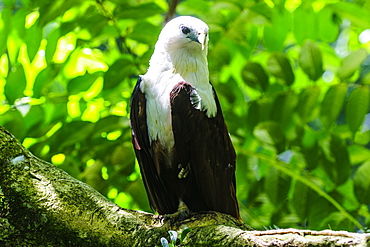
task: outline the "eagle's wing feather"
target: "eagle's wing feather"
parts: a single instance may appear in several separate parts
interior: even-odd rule
[[[130,113],[132,133],[132,140],[136,156],[137,157],[144,183],[152,209],[162,214],[165,212],[171,212],[177,210],[178,200],[170,192],[159,175],[158,166],[158,162],[164,154],[160,152],[161,150],[156,150],[157,145],[154,143],[151,144],[149,140],[146,109],[146,101],[145,94],[140,90],[141,78],[139,78],[132,95],[131,100],[131,109]]]
[[[199,110],[198,103],[199,98],[195,89],[189,83],[181,82],[175,86],[170,95],[171,103],[172,126],[174,135],[175,146],[179,161],[184,166],[188,165],[190,168],[189,176],[195,180],[200,195],[203,202],[203,210],[212,210],[226,213],[240,219],[238,205],[235,192],[235,165],[236,155],[227,130],[217,96],[215,91],[213,91],[217,107],[217,115],[209,119],[204,111]]]

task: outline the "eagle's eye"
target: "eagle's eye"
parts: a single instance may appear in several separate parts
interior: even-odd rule
[[[191,31],[188,27],[184,26],[181,26],[182,33],[186,34],[186,35],[190,33]]]

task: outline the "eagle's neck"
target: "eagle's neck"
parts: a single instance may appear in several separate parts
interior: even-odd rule
[[[160,85],[160,87],[164,88],[169,86],[172,90],[173,86],[180,82],[184,81],[192,85],[197,91],[201,99],[201,109],[206,112],[208,117],[213,117],[216,115],[217,109],[211,84],[209,82],[209,75],[207,57],[207,49],[201,50],[199,46],[196,44],[192,46],[177,46],[176,43],[172,43],[161,49],[156,48],[154,53],[150,61],[150,66],[146,75],[150,75],[152,83]],[[170,95],[166,94],[167,98]]]
[[[174,87],[180,82],[186,82],[192,85],[196,90],[200,98],[200,107],[202,111],[205,111],[208,117],[214,117],[217,112],[217,108],[211,84],[209,82],[209,76],[206,50],[196,49],[191,50],[189,47],[172,47],[172,49],[161,50],[156,48],[156,49],[150,61],[150,66],[147,72],[142,78],[144,83],[141,86],[141,91],[145,93],[147,102],[147,117],[149,134],[150,140],[160,140],[161,144],[168,149],[172,148],[174,144],[171,122],[170,93]]]

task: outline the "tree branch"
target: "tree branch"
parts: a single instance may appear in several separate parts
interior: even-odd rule
[[[37,158],[26,149],[8,132],[0,126],[0,186],[3,194],[0,194],[0,245],[5,246],[109,246],[160,246],[161,237],[169,238],[167,231],[171,229],[180,233],[187,228],[191,229],[183,240],[181,245],[188,246],[200,245],[217,246],[318,246],[326,244],[332,246],[366,246],[370,241],[370,234],[360,234],[344,232],[325,231],[319,232],[305,230],[301,231],[294,229],[267,231],[248,231],[249,227],[230,216],[215,212],[208,212],[200,214],[195,214],[190,218],[170,226],[163,223],[162,217],[144,212],[123,209],[113,203],[89,186],[71,177],[65,172],[53,165]]]

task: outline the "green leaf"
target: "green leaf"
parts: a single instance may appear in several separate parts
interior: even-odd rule
[[[248,110],[247,123],[248,127],[247,129],[252,131],[256,125],[260,122],[266,121],[269,120],[270,116],[269,115],[272,104],[270,101],[268,101],[261,99],[262,100],[258,100],[252,101]]]
[[[339,34],[340,26],[341,22],[334,12],[333,10],[326,6],[318,13],[318,20],[319,18],[318,25],[320,39],[328,43],[335,42],[337,39]]]
[[[323,68],[322,57],[321,52],[317,44],[309,40],[306,40],[303,45],[300,52],[299,61],[300,65],[304,72],[308,75],[311,80],[315,81],[321,77],[323,73]]]
[[[85,29],[89,31],[89,32],[93,37],[97,36],[101,33],[102,33],[105,28],[110,26],[109,21],[109,19],[105,16],[101,14],[94,12],[95,7],[91,6],[90,8],[86,10],[86,13],[88,13],[81,18],[80,17],[79,24],[81,28],[81,29]],[[79,8],[76,8],[76,12],[79,13]]]
[[[292,178],[287,175],[274,167],[271,167],[267,172],[264,187],[265,185],[265,190],[271,202],[275,207],[276,208],[278,208],[285,202],[289,191],[291,179]]]
[[[269,80],[268,76],[263,68],[259,63],[249,62],[245,65],[245,66],[242,71],[242,76],[245,83],[249,86],[256,89],[266,91],[269,84]]]
[[[302,142],[301,153],[303,154],[306,161],[307,169],[311,170],[315,169],[318,165],[322,154],[315,137],[313,132],[310,128],[306,128]]]
[[[298,99],[297,95],[292,91],[284,91],[286,92],[279,93],[275,99],[272,105],[271,114],[271,119],[281,124],[282,128],[286,128],[292,120],[293,119],[292,117],[293,111],[297,105]]]
[[[3,54],[5,51],[7,43],[8,36],[12,26],[11,22],[12,20],[12,15],[11,11],[13,11],[9,8],[3,8],[0,13],[1,14],[0,25],[0,54]]]
[[[30,109],[24,118],[24,128],[27,133],[27,137],[36,137],[34,138],[41,137],[44,133],[45,135],[43,128],[41,128],[42,124],[44,121],[44,117],[45,115],[43,107],[39,105],[33,105],[29,106],[31,107]]]
[[[313,120],[314,116],[313,115],[314,110],[315,110],[318,103],[318,99],[320,95],[320,87],[314,86],[315,87],[310,87],[306,88],[300,93],[299,98],[299,102],[297,105],[297,111],[303,123],[307,123]]]
[[[322,122],[325,127],[329,127],[336,122],[340,112],[341,112],[347,91],[347,86],[344,84],[338,84],[331,87],[326,94],[321,104],[321,107],[320,118]]]
[[[355,134],[363,122],[366,114],[367,114],[369,106],[369,87],[366,85],[362,86],[361,86],[354,88],[349,97],[348,102],[346,108],[346,122],[347,122],[349,126],[351,131]]]
[[[267,63],[268,69],[268,70],[272,75],[282,80],[285,84],[289,86],[293,84],[294,80],[294,74],[292,68],[288,59],[286,56],[280,53],[275,53],[270,56]]]
[[[366,161],[368,162],[363,163],[357,170],[354,176],[354,180],[355,194],[359,202],[365,204],[369,204],[370,202],[370,161]]]
[[[357,145],[353,144],[355,145],[350,145],[348,148],[350,159],[352,165],[357,165],[369,159],[370,155],[370,150],[364,146],[360,145]]]
[[[294,11],[293,16],[293,31],[298,44],[303,44],[303,42],[307,39],[316,40],[317,38],[317,25],[316,14],[313,9],[311,4],[309,4],[302,2],[301,6],[300,6]]]
[[[65,0],[63,1],[42,1],[41,0],[39,9],[40,15],[39,19],[41,27],[43,27],[48,23],[60,16],[64,14],[67,10],[71,9],[73,5],[78,5],[83,1],[77,0]]]
[[[39,49],[40,43],[41,45],[42,35],[42,31],[39,25],[38,26],[38,22],[35,22],[26,32],[25,42],[27,46],[27,51],[29,59],[31,62],[33,60]]]
[[[321,143],[322,148],[324,152],[325,156],[323,160],[324,169],[329,176],[331,180],[338,186],[344,183],[349,179],[350,175],[351,166],[348,152],[347,147],[344,140],[339,137],[333,134],[330,139],[331,140],[326,140]],[[329,149],[326,147],[329,146]]]
[[[69,81],[67,86],[67,90],[69,93],[70,94],[76,94],[82,92],[87,91],[96,80],[101,76],[102,76],[102,73],[98,72],[93,74],[86,73],[85,75],[76,77]]]
[[[47,63],[50,64],[54,56],[54,54],[56,50],[59,38],[60,38],[60,29],[57,27],[50,32],[47,38],[47,43],[45,51],[45,58]]]
[[[309,187],[302,183],[298,181],[295,183],[293,195],[292,202],[294,209],[298,216],[301,220],[305,220],[308,216],[308,214],[310,207],[310,203],[311,199],[309,195]]]
[[[24,67],[20,65],[12,68],[9,73],[7,79],[4,89],[4,93],[9,103],[10,104],[14,104],[15,100],[20,98],[23,97],[23,91],[25,90],[26,86],[26,80],[25,73],[23,68]]]
[[[60,65],[56,65],[52,64],[51,65],[47,67],[38,74],[35,80],[33,87],[33,97],[38,98],[44,94],[43,91],[44,89],[46,93],[47,91],[46,89],[55,78],[58,74],[60,70]]]
[[[255,137],[259,139],[259,140],[268,144],[274,145],[278,145],[282,143],[284,140],[284,135],[280,125],[274,122],[270,121],[266,121],[258,124],[254,129],[253,133]]]
[[[128,6],[120,10],[118,17],[126,19],[136,19],[147,18],[154,15],[159,14],[163,14],[164,10],[155,3],[153,2],[148,2],[150,3],[145,3],[135,6]]]
[[[343,59],[341,67],[338,70],[338,77],[342,79],[343,80],[348,78],[352,76],[355,72],[355,71],[359,70],[362,63],[364,62],[368,55],[366,49],[362,48],[353,52]]]
[[[104,75],[104,83],[103,90],[105,90],[112,89],[116,87],[121,83],[124,78],[134,73],[135,69],[132,62],[129,58],[123,58],[118,60],[111,65],[108,70]]]
[[[264,34],[263,36],[265,45],[268,50],[273,51],[281,51],[283,50],[285,41],[289,31],[290,31],[290,27],[291,19],[290,14],[284,7],[281,11],[275,10],[272,17],[271,24],[269,25],[265,25],[264,28]]]
[[[4,0],[2,1],[7,8],[10,8],[14,6],[16,2],[16,0]]]
[[[0,126],[2,126],[5,128],[15,136],[16,136],[18,140],[22,140],[24,136],[25,132],[24,125],[24,121],[23,117],[20,112],[16,109],[11,109],[1,115],[0,120]]]
[[[17,13],[13,15],[11,19],[11,28],[12,28],[8,35],[7,46],[7,53],[11,64],[17,64],[20,53],[21,48],[24,42],[25,34],[25,21],[26,15],[28,12],[24,10],[21,10],[14,13]],[[7,25],[6,22],[5,25]]]
[[[336,14],[344,18],[348,19],[356,25],[362,28],[370,28],[370,11],[366,8],[352,2],[339,2],[332,4],[328,5],[332,10],[336,12]]]
[[[338,185],[340,185],[344,183],[350,178],[351,166],[347,146],[344,140],[339,137],[335,135],[332,136],[331,145],[331,152],[334,158],[335,164],[335,168],[334,170],[336,174],[334,175],[336,176],[334,181]]]
[[[132,148],[132,144],[130,142],[126,142],[121,145],[117,146],[113,151],[111,155],[110,162],[114,165],[115,165],[119,166],[120,170],[119,170],[121,175],[125,176],[129,176],[132,172],[134,172],[135,159],[135,155]]]
[[[51,150],[55,152],[64,148],[67,148],[74,145],[79,142],[85,141],[93,134],[94,124],[90,122],[82,121],[76,121],[68,123],[64,123],[63,127],[58,130],[55,134],[53,141],[50,146]]]
[[[153,38],[158,36],[161,30],[161,27],[152,24],[146,21],[141,21],[143,22],[138,22],[133,28],[132,32],[127,36],[132,39],[146,44],[153,45],[155,44],[156,40],[157,39]]]

